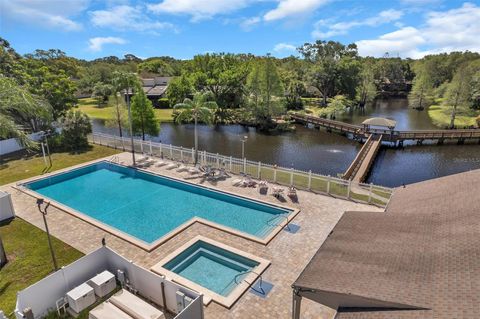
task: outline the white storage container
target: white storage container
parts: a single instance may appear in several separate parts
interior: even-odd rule
[[[14,209],[13,206],[10,194],[2,191],[0,191],[0,221],[6,220],[15,217]]]
[[[116,288],[116,282],[115,277],[113,274],[108,271],[104,271],[91,279],[88,282],[89,285],[94,288],[95,295],[99,297],[103,297],[107,295],[111,292]]]
[[[90,286],[85,283],[77,287],[67,293],[67,297],[68,303],[70,307],[74,312],[79,313],[94,303],[95,303],[95,296],[94,289]]]

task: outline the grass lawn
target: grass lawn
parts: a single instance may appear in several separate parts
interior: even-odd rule
[[[450,125],[451,115],[451,109],[446,107],[442,107],[439,105],[433,105],[428,108],[428,114],[435,126],[437,126],[440,128],[444,128]],[[461,128],[472,125],[476,126],[476,117],[480,115],[480,111],[469,110],[464,112],[458,111],[456,115],[455,124],[456,127]]]
[[[96,99],[90,98],[83,99],[79,99],[79,102],[78,106],[81,111],[85,113],[92,118],[105,120],[109,120],[113,119],[113,107],[99,107]],[[155,109],[155,114],[158,121],[163,122],[171,122],[173,121],[172,117],[173,109]]]
[[[37,154],[33,155],[27,155],[24,153],[16,153],[13,155],[3,157],[0,166],[0,185],[6,184],[42,174],[45,166],[42,156]],[[113,155],[119,153],[119,151],[112,148],[96,145],[92,145],[90,149],[81,153],[73,154],[67,152],[61,153],[52,153],[52,159],[53,165],[49,172],[96,159]]]
[[[17,291],[21,290],[45,277],[53,271],[53,266],[47,240],[46,233],[34,226],[18,218],[6,223],[0,223],[0,235],[2,238],[9,261],[0,271],[0,308],[4,311],[7,316],[14,311]],[[84,255],[70,246],[55,238],[51,238],[59,267],[71,263]]]

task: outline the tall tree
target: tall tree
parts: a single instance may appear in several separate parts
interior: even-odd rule
[[[104,83],[100,82],[97,82],[93,88],[92,97],[98,99],[101,105],[102,104],[106,104],[108,100],[109,96],[110,96],[114,93],[114,89],[111,84]]]
[[[325,107],[327,103],[327,98],[336,95],[339,91],[338,84],[343,82],[342,76],[346,73],[350,73],[353,65],[345,60],[351,61],[358,56],[356,44],[350,44],[346,46],[338,42],[330,41],[328,42],[319,40],[314,43],[307,43],[302,46],[298,50],[310,64],[309,72],[307,74],[307,83],[315,87],[322,94],[322,103]],[[351,92],[343,92],[349,94],[355,94]]]
[[[113,94],[110,99],[109,103],[113,108],[113,120],[119,131],[119,136],[122,137],[123,133],[122,127],[125,125],[128,120],[128,114],[126,114],[126,107],[124,97],[127,89],[136,85],[138,86],[138,81],[135,74],[131,74],[119,71],[115,71],[112,75],[112,79],[111,84]]]
[[[468,82],[471,77],[471,73],[467,65],[465,64],[459,67],[452,80],[448,87],[446,94],[446,104],[451,107],[451,113],[450,128],[454,129],[456,115],[459,107],[463,108],[468,107],[469,95],[469,82]]]
[[[25,88],[17,84],[14,79],[0,77],[0,138],[4,139],[13,138],[18,138],[22,144],[28,147],[35,147],[35,143],[31,141],[25,131],[38,131],[49,125],[52,119],[51,115],[52,111],[51,107],[45,99],[32,94]]]
[[[199,121],[208,124],[212,123],[215,111],[218,107],[217,103],[213,100],[214,98],[210,91],[206,93],[195,93],[193,99],[186,98],[183,103],[176,104],[174,107],[175,109],[180,110],[175,120],[178,123],[194,121],[194,152],[195,166],[198,161],[198,138],[197,125]]]
[[[193,85],[189,77],[185,75],[182,75],[171,80],[167,88],[166,95],[168,99],[171,106],[182,102],[185,98],[189,97],[193,94],[194,90]]]
[[[247,80],[247,88],[249,95],[250,103],[250,107],[257,123],[261,129],[268,129],[272,127],[272,117],[276,116],[284,112],[284,95],[285,91],[276,66],[272,57],[268,56],[255,64],[252,69]]]
[[[191,75],[195,89],[198,91],[208,91],[212,92],[219,107],[217,116],[221,117],[224,115],[223,110],[229,107],[239,107],[242,101],[244,84],[248,73],[248,61],[249,57],[238,55],[220,53],[222,54],[214,54],[196,55],[188,65],[187,70]]]
[[[160,128],[159,122],[157,121],[152,103],[147,97],[145,93],[141,88],[137,88],[135,94],[132,99],[131,110],[132,116],[133,134],[142,134],[142,140],[145,140],[145,135],[147,134],[153,136],[158,135]]]
[[[75,95],[76,91],[76,85],[69,77],[64,70],[50,67],[45,65],[41,60],[33,59],[24,59],[22,62],[22,67],[23,73],[22,78],[22,82],[26,84],[30,92],[38,96],[42,96],[49,102],[52,107],[52,113],[54,120],[59,118],[77,102]]]
[[[412,89],[408,96],[409,105],[413,108],[421,110],[429,106],[432,102],[431,95],[432,97],[433,84],[427,73],[425,71],[422,66],[419,66],[415,77],[413,81]]]
[[[359,107],[364,107],[368,103],[372,101],[376,97],[377,91],[374,80],[374,73],[372,69],[372,63],[369,62],[364,60],[363,64],[362,69],[359,75],[360,79],[358,86],[356,88],[356,95]]]

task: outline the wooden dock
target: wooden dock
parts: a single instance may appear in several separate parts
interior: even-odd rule
[[[363,183],[373,163],[380,148],[382,140],[382,135],[377,135],[371,134],[349,167],[343,175],[343,178],[347,180],[351,180],[358,183]]]
[[[294,113],[290,115],[292,119],[299,123],[307,124],[311,124],[319,127],[323,127],[329,130],[335,130],[341,132],[352,133],[355,137],[366,138],[371,134],[382,135],[382,141],[387,142],[402,142],[408,140],[412,140],[420,142],[420,143],[425,140],[436,140],[440,143],[446,140],[456,140],[461,143],[467,140],[473,140],[478,139],[480,143],[480,129],[464,129],[442,130],[413,130],[405,131],[369,128],[365,130],[365,126],[346,123],[339,121],[324,119],[319,117],[299,114],[300,113]]]
[[[379,129],[358,125],[351,124],[333,120],[325,119],[319,117],[293,113],[290,118],[299,123],[312,125],[325,128],[329,131],[335,131],[352,134],[354,138],[360,141],[366,140],[366,141],[354,160],[345,172],[343,176],[344,179],[360,183],[364,181],[375,159],[382,142],[386,142],[395,143],[395,145],[402,145],[404,141],[409,140],[415,141],[419,144],[426,140],[436,140],[438,144],[442,144],[446,140],[457,140],[458,144],[462,144],[465,140],[473,140],[478,139],[480,144],[480,129],[431,130],[418,130],[404,131],[385,129]]]

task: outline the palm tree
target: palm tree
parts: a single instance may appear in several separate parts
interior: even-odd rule
[[[207,124],[212,124],[215,111],[218,107],[217,103],[212,100],[212,95],[210,92],[202,93],[199,92],[194,94],[193,100],[188,98],[185,99],[183,103],[176,104],[174,108],[180,111],[175,120],[178,123],[180,123],[194,120],[194,146],[195,152],[194,156],[195,166],[198,161],[198,139],[197,126],[198,120]]]

